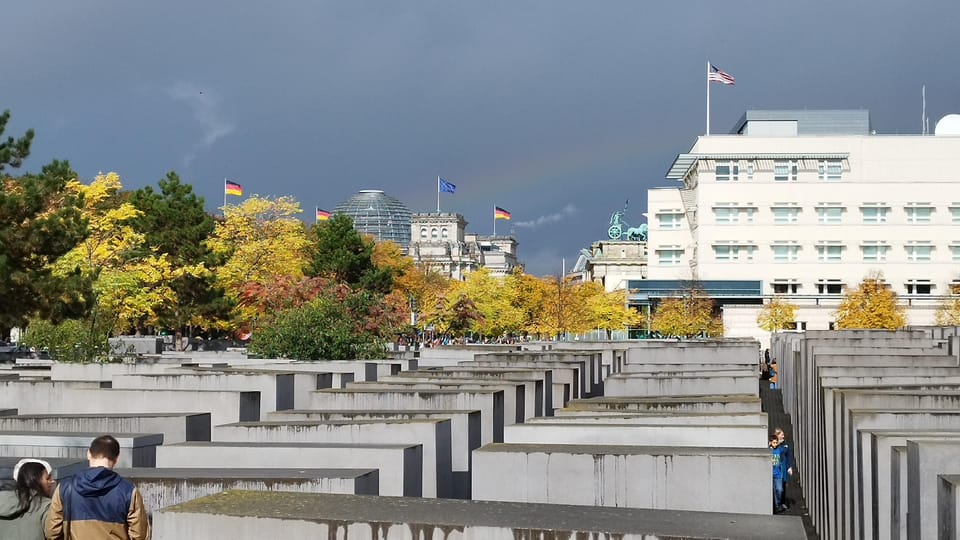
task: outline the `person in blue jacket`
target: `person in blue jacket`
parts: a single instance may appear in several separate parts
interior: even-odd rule
[[[785,439],[785,432],[779,427],[774,430],[774,434],[778,439],[778,448],[782,449],[782,456],[786,473],[783,477],[783,488],[785,494],[786,487],[795,472],[795,464],[793,451],[790,445]],[[790,508],[785,495],[782,500],[783,507]]]
[[[774,513],[781,513],[786,509],[783,503],[784,479],[788,473],[785,466],[785,461],[783,457],[784,448],[779,446],[779,437],[775,434],[771,434],[769,441],[769,446],[771,450],[772,464],[772,481],[774,497]]]

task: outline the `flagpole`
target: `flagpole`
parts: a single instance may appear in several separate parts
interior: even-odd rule
[[[224,178],[223,193],[223,210],[222,210],[224,218],[225,218],[226,197],[226,184],[227,180],[228,179]]]
[[[440,177],[438,174],[437,179],[437,213],[440,213]]]
[[[495,238],[496,234],[496,206],[494,206],[493,221],[493,235]]]
[[[708,60],[706,68],[706,136],[710,135],[710,71],[710,63]]]

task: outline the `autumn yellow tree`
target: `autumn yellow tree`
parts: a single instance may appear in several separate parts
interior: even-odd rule
[[[703,336],[721,336],[723,332],[722,321],[714,315],[714,302],[701,291],[692,289],[684,292],[682,296],[664,299],[656,308],[651,317],[651,330],[666,336],[692,337]]]
[[[951,296],[943,301],[938,308],[935,314],[935,323],[940,326],[960,326],[960,297],[956,296]]]
[[[145,240],[144,235],[135,231],[131,222],[142,213],[130,203],[125,201],[120,193],[122,186],[119,176],[114,173],[98,175],[88,186],[76,181],[69,182],[67,188],[77,193],[82,201],[81,216],[88,222],[88,235],[83,241],[53,264],[54,274],[66,277],[77,273],[90,279],[95,300],[94,318],[97,325],[105,325],[110,330],[127,330],[157,323],[157,309],[165,303],[176,301],[176,295],[168,284],[172,279],[185,275],[202,275],[206,270],[200,265],[174,268],[167,257],[141,248]]]
[[[224,208],[224,219],[218,223],[207,244],[213,252],[225,262],[214,270],[218,282],[225,290],[228,297],[237,302],[250,284],[265,284],[284,279],[298,280],[303,278],[308,248],[310,244],[304,225],[296,216],[301,213],[300,203],[291,197],[270,198],[253,196],[235,206],[229,205]],[[236,311],[237,323],[242,324],[250,322],[256,315],[255,310],[248,306],[240,305]]]
[[[505,292],[519,319],[519,326],[518,333],[524,335],[540,335],[538,328],[543,311],[543,304],[547,289],[545,281],[523,272],[523,270],[518,268],[504,278]]]
[[[837,328],[842,329],[898,329],[906,326],[905,308],[899,304],[896,293],[886,286],[881,273],[875,273],[864,278],[856,289],[847,292],[841,302],[835,315]]]
[[[640,313],[628,307],[626,301],[626,290],[621,290],[606,292],[602,284],[595,282],[586,282],[580,285],[581,295],[590,318],[590,327],[605,331],[608,338],[612,330],[623,330],[628,327],[641,324],[643,319]]]
[[[796,314],[798,307],[794,304],[779,296],[774,296],[771,300],[762,307],[757,317],[757,323],[763,329],[769,332],[775,332],[789,328],[796,322]]]

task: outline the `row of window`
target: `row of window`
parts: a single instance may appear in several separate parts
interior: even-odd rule
[[[759,212],[759,207],[732,203],[728,205],[718,205],[713,208],[714,222],[721,225],[732,224],[755,223]],[[932,224],[936,208],[928,203],[914,203],[903,206],[907,224]],[[861,216],[860,224],[886,224],[892,214],[892,207],[884,204],[865,204],[859,207]],[[839,203],[820,203],[814,209],[817,216],[817,224],[842,224],[847,208]],[[798,224],[802,208],[796,205],[784,203],[770,206],[774,224]],[[681,228],[683,213],[658,213],[656,215],[658,228],[668,230]],[[960,205],[955,204],[948,207],[952,224],[960,224]]]
[[[754,261],[759,254],[759,247],[755,245],[733,244],[718,244],[712,246],[715,262],[733,262]],[[861,262],[886,262],[893,247],[884,241],[865,241],[860,246]],[[780,263],[799,262],[802,247],[794,241],[778,241],[771,245],[773,262]],[[816,245],[817,262],[832,263],[844,262],[843,253],[848,248],[839,241],[824,241]],[[931,262],[935,246],[928,242],[915,241],[903,246],[907,262],[920,263]],[[684,249],[668,246],[656,250],[658,264],[662,266],[679,265]],[[960,244],[948,245],[952,262],[960,262]]]
[[[818,294],[843,294],[846,286],[841,279],[820,279],[813,283],[813,287],[805,290],[796,279],[777,279],[770,283],[774,294],[802,294],[814,291]],[[908,294],[932,294],[935,287],[929,279],[909,279],[903,285],[902,292]],[[950,291],[958,290],[955,284],[951,284]]]
[[[748,181],[753,180],[756,170],[754,162],[750,161],[743,162],[737,161],[718,161],[715,168],[715,179],[719,182],[735,182],[744,179]],[[779,182],[794,182],[798,180],[800,169],[798,160],[778,160],[774,162],[773,180]],[[822,181],[841,181],[843,172],[841,160],[819,160],[817,167],[818,179]]]
[[[432,228],[422,227],[420,231],[420,238],[423,240],[429,239],[436,240],[439,238],[443,239],[447,239],[449,235],[447,227],[440,228],[442,229]]]

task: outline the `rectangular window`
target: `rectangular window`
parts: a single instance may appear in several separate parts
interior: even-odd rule
[[[818,176],[820,180],[827,181],[837,181],[841,180],[842,172],[841,162],[838,160],[823,160],[818,163]]]
[[[878,242],[865,241],[861,247],[862,253],[862,258],[864,262],[885,262],[887,259],[887,254],[890,248],[890,246],[882,244]]]
[[[739,163],[734,161],[728,162],[718,163],[715,170],[717,181],[739,181]]]
[[[775,224],[797,224],[800,209],[795,207],[772,207],[772,210]]]
[[[926,244],[912,244],[906,246],[907,258],[908,262],[931,262],[933,246]]]
[[[949,209],[951,214],[951,222],[955,224],[960,222],[960,205],[953,204],[955,205],[951,205]]]
[[[918,280],[909,280],[905,285],[907,294],[924,294],[928,295],[932,293],[932,285],[930,280],[916,279]]]
[[[681,214],[657,214],[658,224],[661,229],[679,229],[681,226]]]
[[[911,224],[923,224],[930,223],[932,218],[933,208],[928,206],[908,206],[905,208],[907,216],[907,222]]]
[[[865,224],[879,224],[887,222],[887,216],[889,208],[884,206],[866,206],[861,207],[862,221]]]
[[[797,280],[789,279],[779,279],[772,282],[772,287],[774,294],[796,294],[799,292],[800,284],[795,281]]]
[[[746,165],[746,168],[747,180],[753,180],[754,173],[755,169],[755,166],[753,161],[748,161]]]
[[[754,253],[757,246],[733,245],[713,245],[715,260],[718,262],[727,262],[750,261],[754,260]]]
[[[840,280],[830,279],[828,280],[819,280],[816,284],[818,294],[842,294],[843,285]]]
[[[838,244],[821,244],[817,246],[818,260],[820,262],[841,262],[843,246]]]
[[[792,161],[776,161],[774,165],[774,181],[796,181],[798,173],[798,165],[797,161],[790,160]]]
[[[960,262],[960,245],[950,245],[951,254],[951,258],[952,262]]]
[[[818,216],[818,223],[825,224],[840,224],[842,221],[842,215],[845,208],[838,206],[822,206],[815,208]]]
[[[720,224],[751,223],[754,221],[754,216],[756,212],[756,208],[752,207],[735,207],[732,206],[728,207],[714,207],[715,223]]]
[[[661,249],[657,250],[658,258],[658,263],[663,266],[674,266],[679,265],[683,250],[679,249]]]
[[[798,254],[800,246],[789,243],[776,243],[771,246],[773,251],[773,256],[774,262],[782,263],[787,262],[794,262],[798,260]]]

